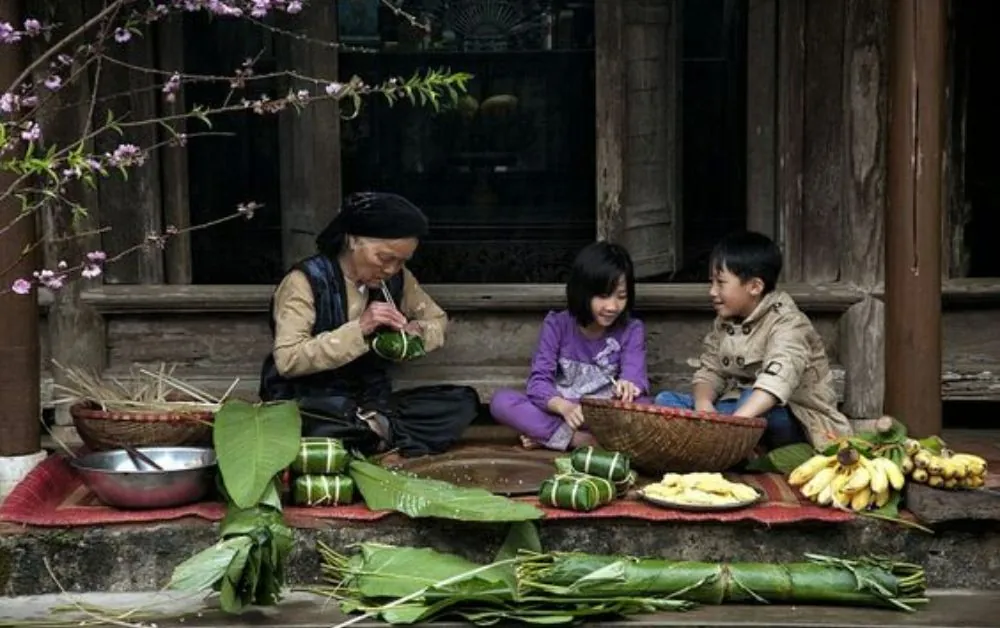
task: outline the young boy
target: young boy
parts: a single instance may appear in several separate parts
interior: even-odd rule
[[[699,368],[693,376],[693,395],[662,391],[654,400],[658,405],[750,417],[765,417],[769,423],[761,443],[769,449],[797,442],[808,442],[817,447],[852,431],[847,418],[839,412],[823,341],[806,315],[801,312],[788,294],[774,290],[782,267],[782,254],[772,240],[762,234],[742,232],[727,236],[716,245],[710,259],[711,281],[710,295],[717,317],[705,340]]]

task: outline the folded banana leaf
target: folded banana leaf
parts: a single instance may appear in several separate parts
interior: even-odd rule
[[[444,481],[416,477],[387,469],[363,460],[355,460],[350,463],[349,472],[368,508],[374,511],[390,510],[402,513],[412,518],[433,517],[463,521],[506,522],[528,521],[543,518],[544,512],[528,503],[514,501],[479,488],[459,487]]]
[[[516,569],[518,585],[522,595],[667,597],[705,604],[741,603],[785,603],[891,607],[912,612],[914,606],[925,602],[926,578],[921,566],[868,558],[852,560],[807,554],[808,562],[790,563],[709,563],[575,553],[550,553],[523,556]]]
[[[335,475],[344,472],[350,460],[350,455],[341,440],[329,438],[308,437],[301,440],[299,450],[291,465],[292,472],[296,474],[309,475]]]
[[[627,494],[630,489],[636,484],[638,477],[637,473],[632,469],[624,480],[616,482],[614,484],[616,493],[616,497],[621,497]]]
[[[630,470],[630,459],[619,452],[611,452],[603,451],[592,446],[574,450],[570,457],[573,468],[578,472],[603,478],[612,482],[620,482],[627,480]]]
[[[608,480],[598,477],[579,473],[574,474],[559,474],[545,480],[540,487],[539,501],[544,505],[555,508],[586,512],[591,511],[611,502],[615,496],[615,488]]]
[[[347,475],[303,475],[295,478],[293,488],[293,500],[296,505],[312,507],[323,506],[335,506],[353,502],[355,486],[353,480]]]
[[[376,333],[371,342],[371,348],[376,354],[385,359],[393,361],[404,361],[414,359],[426,355],[422,337],[401,331],[392,331],[386,330]]]

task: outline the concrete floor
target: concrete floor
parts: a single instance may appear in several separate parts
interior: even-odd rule
[[[628,620],[601,622],[600,625],[631,627],[673,626],[688,628],[862,628],[985,628],[998,626],[997,614],[1000,609],[1000,592],[939,591],[931,593],[932,603],[914,613],[875,609],[791,606],[706,606],[688,612],[636,616]],[[305,593],[293,593],[275,607],[248,611],[239,616],[226,615],[213,609],[214,602],[159,593],[132,593],[128,594],[91,594],[67,596],[53,595],[7,598],[0,599],[0,626],[8,626],[15,622],[60,618],[66,620],[67,628],[85,616],[79,613],[58,612],[52,615],[52,609],[74,603],[122,611],[142,609],[141,621],[147,626],[151,623],[158,628],[206,628],[218,626],[257,626],[279,628],[333,628],[348,619],[325,599]],[[355,626],[386,626],[383,622],[365,620]],[[442,622],[439,626],[456,626],[465,624]]]

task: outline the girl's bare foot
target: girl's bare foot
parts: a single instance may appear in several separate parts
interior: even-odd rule
[[[529,450],[533,450],[538,449],[542,447],[542,445],[536,441],[524,435],[520,435],[520,439],[521,445],[524,449]]]

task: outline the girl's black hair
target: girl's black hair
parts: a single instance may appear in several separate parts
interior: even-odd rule
[[[628,296],[625,310],[616,322],[616,325],[626,320],[633,310],[635,301],[635,280],[632,259],[624,247],[604,241],[600,241],[588,245],[580,251],[574,261],[569,279],[566,286],[567,308],[581,326],[590,325],[594,320],[591,304],[593,297],[611,295],[615,290],[619,279],[624,276]]]
[[[736,275],[743,283],[757,277],[764,283],[764,295],[774,290],[783,265],[782,254],[777,245],[767,236],[756,232],[744,231],[729,234],[717,243],[712,252],[710,262],[710,271],[714,273],[726,270]]]

